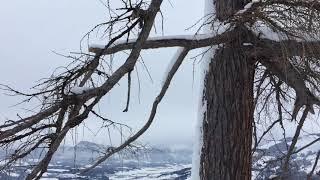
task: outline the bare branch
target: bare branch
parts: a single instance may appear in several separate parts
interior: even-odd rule
[[[320,151],[318,151],[314,164],[312,168],[312,169],[307,176],[307,180],[311,180],[311,176],[312,177],[316,167],[317,166],[320,155]]]
[[[300,133],[300,132],[307,117],[309,111],[309,107],[305,107],[307,108],[303,111],[303,114],[299,122],[294,135],[290,146],[284,161],[283,169],[284,173],[287,173],[289,169],[289,163],[291,156],[294,151],[295,146],[297,143]]]
[[[1,132],[0,136],[0,140],[2,140],[11,136],[21,131],[30,127],[35,124],[51,115],[60,109],[59,104],[54,106],[53,106],[37,114],[27,118],[26,118],[20,121],[24,123],[19,124],[13,128]]]

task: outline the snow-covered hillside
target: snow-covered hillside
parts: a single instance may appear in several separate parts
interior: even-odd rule
[[[171,150],[168,148],[147,148],[130,155],[126,154],[119,155],[112,158],[91,171],[87,174],[83,175],[79,175],[79,171],[89,165],[98,154],[96,150],[106,148],[105,146],[90,142],[82,141],[74,146],[65,146],[59,149],[53,160],[49,165],[48,172],[43,175],[43,180],[89,179],[118,180],[184,180],[191,179],[191,165],[192,151],[186,148],[182,148]],[[293,138],[281,139],[283,140],[271,141],[258,148],[253,158],[253,179],[260,180],[271,179],[277,177],[281,169],[281,163],[280,159],[286,154],[287,148]],[[314,164],[315,158],[320,147],[320,143],[314,143],[307,148],[300,151],[292,156],[291,165],[291,173],[290,180],[302,180],[306,179],[306,175],[310,172]],[[0,172],[0,179],[13,180],[22,180],[27,173],[30,172],[31,166],[39,160],[35,154],[22,161],[14,165],[10,171],[6,171]],[[302,147],[319,138],[320,134],[314,134],[300,137],[296,151]],[[319,174],[320,164],[318,164],[315,171],[314,180],[319,179]],[[2,158],[5,153],[0,151]]]

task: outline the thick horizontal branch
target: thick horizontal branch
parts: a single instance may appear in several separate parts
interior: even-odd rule
[[[148,39],[142,46],[142,49],[153,49],[157,48],[178,47],[184,47],[189,49],[193,49],[216,45],[222,44],[231,41],[235,35],[232,30],[215,36],[206,35],[204,34],[200,35],[180,36],[172,36],[152,38]],[[307,41],[290,40],[276,41],[271,40],[267,39],[260,39],[255,46],[255,53],[259,53],[259,50],[263,54],[272,49],[273,52],[276,51],[279,53],[284,53],[289,56],[320,57],[320,41],[313,40]],[[89,48],[89,51],[97,54],[102,52],[104,55],[116,53],[125,50],[129,50],[133,48],[135,43],[134,39],[131,40],[120,42],[114,45],[107,49],[104,49],[104,46],[94,45]]]
[[[214,36],[209,34],[194,35],[182,36],[166,36],[162,37],[150,38],[142,45],[142,49],[153,49],[157,48],[176,47],[184,47],[190,49],[192,49],[204,47],[221,44],[227,42],[232,39],[234,33],[231,31]],[[104,49],[104,46],[94,45],[89,48],[89,52],[95,53],[96,54],[103,52],[104,55],[111,54],[125,50],[127,50],[132,49],[135,45],[136,41],[137,40],[133,39],[127,41],[119,42],[108,48],[109,49]]]
[[[272,51],[274,55],[279,56],[277,55],[281,54],[285,56],[291,56],[309,57],[320,58],[320,41],[318,40],[303,41],[291,40],[275,41],[267,39],[262,39],[258,41],[256,53],[262,50],[262,54],[270,53],[267,51]]]

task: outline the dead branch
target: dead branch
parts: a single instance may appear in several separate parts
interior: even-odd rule
[[[318,151],[314,164],[312,168],[312,169],[307,176],[307,180],[311,180],[311,176],[312,177],[318,162],[320,155],[320,151]]]
[[[297,127],[291,143],[284,161],[283,170],[284,174],[286,174],[289,170],[289,162],[292,154],[297,143],[300,133],[300,132],[307,117],[309,110],[310,112],[309,107],[306,107],[304,111],[303,112],[302,117],[301,117]]]

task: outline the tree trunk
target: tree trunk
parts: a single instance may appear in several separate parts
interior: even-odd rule
[[[251,180],[251,150],[252,142],[253,104],[254,61],[247,58],[242,47],[247,38],[248,33],[242,28],[236,28],[237,38],[231,42],[216,50],[215,54],[209,65],[209,69],[205,77],[203,100],[207,108],[204,116],[202,134],[203,132],[203,145],[201,150],[200,169],[200,180]],[[245,4],[245,0],[216,0],[216,7],[217,17],[221,20],[230,13],[242,8]],[[229,7],[227,12],[222,10]]]

